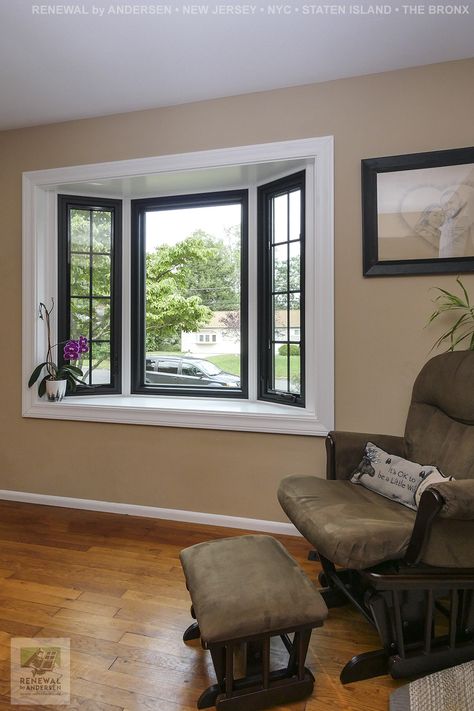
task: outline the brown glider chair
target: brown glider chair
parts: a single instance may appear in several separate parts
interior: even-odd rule
[[[332,431],[327,438],[327,480],[311,476],[289,476],[282,481],[278,493],[280,504],[292,522],[315,549],[324,571],[318,576],[328,608],[340,605],[349,600],[376,629],[382,642],[381,650],[356,655],[347,663],[341,674],[343,684],[389,672],[395,678],[430,672],[474,659],[474,350],[437,355],[425,365],[415,381],[404,437]],[[367,440],[388,452],[421,464],[433,465],[456,480],[432,485],[423,492],[416,512],[348,481],[362,458]]]

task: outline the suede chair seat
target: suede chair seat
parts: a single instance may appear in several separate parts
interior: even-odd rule
[[[300,532],[315,548],[319,553],[339,566],[359,570],[371,567],[383,561],[397,560],[403,557],[407,549],[414,526],[415,512],[349,481],[328,481],[312,476],[289,476],[282,480],[278,493],[278,499],[284,511]]]

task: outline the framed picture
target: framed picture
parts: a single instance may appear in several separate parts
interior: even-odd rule
[[[474,272],[474,147],[362,160],[363,242],[363,276],[410,275]]]

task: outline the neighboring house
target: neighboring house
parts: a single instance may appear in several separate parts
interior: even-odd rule
[[[202,356],[210,355],[231,354],[240,354],[239,312],[234,311],[215,311],[210,322],[197,332],[181,332],[181,351],[184,353],[190,353]],[[228,324],[234,322],[237,326],[230,329]]]
[[[235,311],[216,311],[209,323],[197,332],[181,332],[181,352],[190,353],[202,356],[240,353],[239,313]],[[283,341],[287,339],[287,311],[279,310],[275,313],[276,338]],[[290,340],[300,340],[300,312],[293,309],[290,313]]]
[[[300,310],[290,310],[289,319],[290,317],[290,322],[289,337],[287,327],[288,321],[287,310],[277,310],[275,313],[275,340],[280,340],[285,341],[289,339],[291,341],[300,341]]]

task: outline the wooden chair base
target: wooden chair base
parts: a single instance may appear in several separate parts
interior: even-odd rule
[[[218,711],[257,711],[276,705],[286,704],[306,698],[312,693],[314,686],[314,677],[310,670],[304,666],[312,628],[304,628],[294,632],[293,640],[287,632],[279,635],[289,654],[287,667],[274,671],[270,671],[270,644],[272,635],[265,634],[246,642],[248,653],[246,657],[246,676],[234,680],[234,657],[239,646],[238,642],[232,640],[221,644],[202,645],[210,651],[217,679],[217,683],[207,688],[198,699],[197,708],[204,709],[215,706]],[[188,627],[183,636],[184,642],[199,638],[200,632],[198,624],[194,623]]]
[[[219,711],[259,711],[275,705],[280,705],[290,703],[301,700],[311,695],[314,685],[314,677],[308,669],[305,669],[305,674],[302,680],[295,678],[290,680],[286,679],[284,680],[271,682],[269,689],[258,689],[254,691],[249,690],[240,692],[238,691],[230,698],[226,698],[225,694],[218,697],[216,703],[216,709]]]
[[[217,684],[210,686],[202,693],[197,703],[197,709],[203,709],[215,706],[217,710],[228,711],[258,711],[272,706],[295,702],[310,696],[314,687],[314,678],[310,670],[305,667],[303,679],[294,678],[288,678],[286,669],[275,671],[270,673],[269,685],[267,689],[262,689],[261,676],[247,677],[235,681],[232,694],[229,698]]]
[[[383,645],[382,649],[356,655],[345,665],[340,675],[341,683],[346,684],[390,673],[394,679],[432,673],[474,659],[474,570],[440,569],[425,567],[409,567],[399,562],[385,563],[371,570],[362,571],[336,570],[331,562],[320,556],[327,588],[320,592],[328,607],[335,607],[346,601],[352,603],[377,630]]]
[[[200,638],[200,631],[199,626],[197,622],[190,625],[185,631],[183,635],[183,641],[186,642]]]

